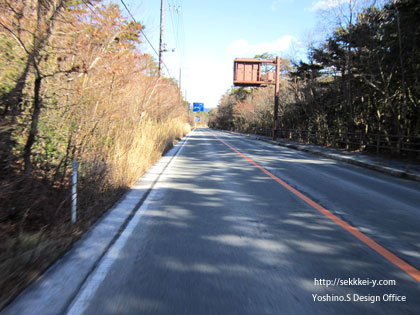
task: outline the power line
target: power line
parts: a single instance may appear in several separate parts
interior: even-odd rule
[[[169,10],[171,18],[172,29],[174,38],[175,40],[175,47],[178,48],[177,43],[177,36],[176,32],[174,12],[176,8],[172,1],[172,5],[171,6],[171,1],[169,1]]]
[[[137,22],[132,14],[128,8],[123,0],[121,0],[122,3],[125,8],[133,21],[136,23],[137,23]],[[151,47],[158,56],[159,54],[149,40],[143,31],[142,29],[141,32]]]
[[[179,0],[179,2],[181,10],[180,10],[178,18],[179,18],[178,22],[180,31],[181,34],[179,35],[182,48],[181,53],[182,51],[182,56],[181,56],[183,64],[184,62],[185,64],[187,57],[186,55],[187,53],[186,39],[185,32],[184,24],[183,11],[183,7],[182,0]]]
[[[138,23],[125,3],[124,0],[121,0],[121,2],[131,18],[135,23]],[[159,54],[150,41],[146,35],[141,28],[141,32],[153,50],[156,54],[158,57],[159,55]],[[166,69],[168,73],[168,76],[171,77],[169,70],[166,64],[162,61],[162,62]]]
[[[95,11],[94,10],[91,6],[92,6],[88,1],[84,0],[81,1],[85,4],[85,5],[95,16],[99,18]]]
[[[175,3],[169,0],[169,11],[171,16],[172,28],[175,50],[179,60],[179,64],[181,65],[181,50],[179,44],[179,35],[178,37],[179,31],[179,27],[176,27],[176,18],[175,15],[177,16],[179,21],[179,6]],[[179,26],[178,22],[177,26]]]
[[[171,18],[173,35],[174,45],[176,49],[176,54],[178,58],[180,68],[182,68],[182,65],[185,64],[185,34],[183,24],[183,15],[182,4],[180,0],[168,0],[169,6],[169,10]]]

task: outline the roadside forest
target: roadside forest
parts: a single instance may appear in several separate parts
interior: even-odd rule
[[[151,56],[142,52],[143,30],[145,26],[126,17],[117,4],[97,0],[0,0],[0,308],[55,260],[161,156],[178,139],[188,131],[186,103],[180,99],[180,91],[174,79],[159,76],[157,63]],[[71,186],[72,162],[78,162],[78,215],[76,225],[70,222],[72,197]]]
[[[312,46],[307,53],[307,61],[292,62],[284,58],[280,76],[281,89],[279,110],[280,136],[295,140],[367,151],[402,157],[420,158],[420,25],[417,20],[420,15],[420,2],[416,0],[395,0],[379,7],[374,0],[372,5],[351,12],[337,24],[330,36],[320,44]],[[233,88],[223,96],[217,109],[211,112],[209,125],[214,128],[269,134],[273,123],[274,92],[272,86],[262,88]],[[358,1],[348,1],[347,5]]]

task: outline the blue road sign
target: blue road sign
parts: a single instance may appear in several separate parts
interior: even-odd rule
[[[197,122],[201,121],[200,120],[200,118],[199,117],[195,117],[194,121]]]
[[[193,112],[203,112],[204,110],[204,103],[193,103]]]

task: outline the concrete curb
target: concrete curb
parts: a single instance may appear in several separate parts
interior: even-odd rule
[[[338,154],[330,153],[314,150],[308,148],[303,145],[282,143],[278,141],[269,140],[259,136],[254,135],[237,133],[237,132],[226,131],[226,132],[238,135],[243,136],[275,145],[282,146],[317,155],[351,164],[394,176],[402,178],[416,181],[420,181],[420,175],[408,172],[404,170],[394,168],[380,165],[372,163],[365,161],[361,161],[350,157],[342,156]]]
[[[27,288],[0,313],[9,315],[34,314],[45,315],[62,314],[69,306],[88,277],[96,267],[102,258],[119,236],[133,216],[147,197],[157,181],[188,139],[188,134],[172,148],[139,179],[135,184],[103,217],[99,219],[81,239],[75,243],[65,255],[57,261],[38,279]]]

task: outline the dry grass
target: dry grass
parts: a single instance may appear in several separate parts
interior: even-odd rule
[[[178,120],[169,120],[158,123],[150,119],[143,119],[132,132],[129,140],[124,136],[118,137],[115,144],[115,148],[110,157],[111,168],[113,171],[111,175],[112,181],[115,185],[125,185],[130,186],[152,165],[160,158],[163,153],[173,146],[175,142],[183,137],[190,130],[188,125]]]
[[[6,305],[29,284],[35,280],[49,266],[66,252],[71,244],[75,241],[108,209],[117,201],[119,197],[179,139],[190,131],[190,126],[176,119],[158,122],[152,119],[145,118],[133,129],[125,129],[116,134],[112,146],[108,148],[106,160],[101,163],[86,160],[82,166],[86,173],[81,175],[79,212],[80,216],[77,225],[69,224],[70,214],[68,201],[64,200],[66,204],[57,212],[59,200],[50,205],[47,197],[37,204],[37,208],[23,216],[4,218],[0,224],[0,271],[0,310]],[[28,203],[32,201],[39,192],[45,196],[49,187],[40,183],[24,186],[19,193],[28,195]],[[55,222],[45,222],[44,218],[38,216],[42,213],[55,214]],[[35,187],[38,191],[29,191]],[[62,187],[68,191],[70,187]],[[26,208],[31,209],[29,203]]]
[[[42,106],[38,121],[32,118],[33,90],[34,75],[32,67],[26,79],[23,94],[22,108],[16,112],[16,117],[5,117],[0,124],[0,309],[18,292],[34,279],[53,262],[95,221],[120,198],[125,191],[177,140],[189,131],[185,124],[187,117],[186,104],[180,100],[180,92],[175,80],[156,75],[156,64],[150,56],[139,50],[132,39],[124,38],[121,34],[135,34],[126,20],[116,6],[105,4],[96,10],[94,15],[82,2],[80,10],[62,12],[64,18],[57,20],[45,45],[38,64],[43,74],[56,74],[46,76],[42,81]],[[78,189],[78,221],[76,225],[70,224],[71,188],[71,161],[80,161]],[[5,61],[0,57],[0,77],[6,73],[14,73],[16,78],[8,83],[11,88],[25,68],[20,55],[16,55],[12,61]],[[35,7],[25,6],[23,16],[9,14],[10,25],[33,27],[33,17],[37,14]],[[36,141],[31,146],[30,172],[25,175],[22,157],[33,121],[37,121]],[[3,101],[7,95],[0,95],[0,108],[5,112]],[[2,34],[7,43],[15,43],[15,39]]]

